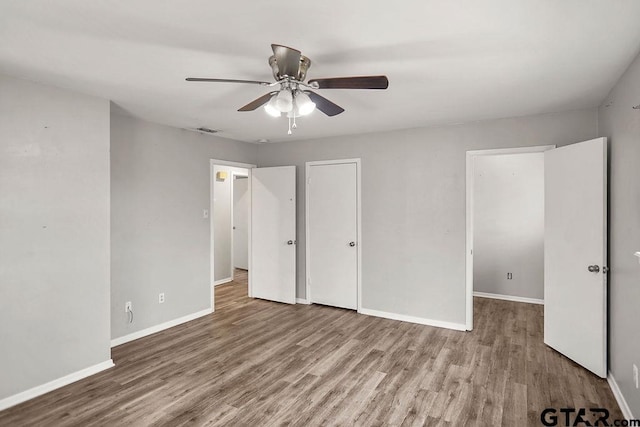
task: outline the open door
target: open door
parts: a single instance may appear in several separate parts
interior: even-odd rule
[[[606,137],[588,141],[551,150],[545,152],[545,188],[544,309],[544,342],[559,352],[603,378],[607,377],[607,266],[606,238],[607,174],[607,150]]]
[[[296,209],[295,166],[284,166],[282,167],[256,168],[250,170],[251,178],[251,250],[249,272],[249,282],[250,296],[280,302],[295,304],[296,280]]]

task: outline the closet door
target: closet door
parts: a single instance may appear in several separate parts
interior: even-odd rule
[[[358,174],[358,165],[356,161],[346,161],[338,163],[311,162],[307,164],[307,207],[308,211],[307,236],[307,266],[309,302],[351,309],[358,309],[358,261],[359,257],[358,238],[358,188],[357,184]]]

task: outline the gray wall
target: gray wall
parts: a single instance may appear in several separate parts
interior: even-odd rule
[[[109,320],[109,101],[0,75],[0,399],[10,396],[110,359]]]
[[[474,291],[518,297],[543,299],[544,284],[543,280],[544,266],[544,153],[523,153],[503,155],[474,156],[474,245]],[[512,279],[507,279],[507,272],[512,273]]]
[[[231,280],[232,276],[232,241],[233,237],[232,226],[232,198],[233,172],[248,175],[248,169],[234,167],[223,165],[214,165],[213,190],[214,203],[213,212],[214,236],[214,280],[217,282],[223,280]],[[227,177],[224,181],[216,178],[217,171],[222,171],[227,173]],[[255,145],[251,147],[255,152]]]
[[[160,125],[113,114],[111,127],[112,225],[112,242],[111,337],[116,338],[210,308],[210,219],[203,219],[203,210],[210,207],[210,162],[211,158],[255,163],[256,146]],[[124,309],[126,301],[132,301],[135,321],[129,325]],[[157,303],[160,291],[165,293],[166,301],[162,304]]]
[[[461,324],[465,322],[465,151],[470,150],[555,144],[560,146],[593,138],[597,135],[597,109],[479,122],[441,127],[415,129],[286,143],[263,144],[258,147],[259,166],[298,165],[297,201],[298,224],[297,235],[297,297],[305,297],[304,166],[305,161],[360,157],[362,161],[362,303],[364,308]]]
[[[640,300],[640,266],[633,252],[640,251],[640,110],[635,110],[631,107],[640,104],[640,57],[638,57],[618,82],[599,110],[599,135],[609,137],[610,180],[609,185],[609,261],[611,270],[609,274],[609,340],[610,368],[635,417],[640,417],[640,393],[632,382],[632,364],[635,363],[640,369],[640,317],[638,307]]]

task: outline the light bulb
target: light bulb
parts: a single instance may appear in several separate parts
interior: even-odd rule
[[[276,105],[276,96],[275,94],[265,106],[264,108],[267,113],[271,116],[275,117],[279,117],[281,116],[281,112],[277,109]]]
[[[297,91],[295,101],[296,105],[298,114],[300,116],[308,115],[315,109],[316,105],[310,98],[307,94],[301,91]]]
[[[292,110],[293,106],[293,97],[291,91],[287,89],[283,89],[276,95],[275,100],[275,108],[282,112],[288,112]]]

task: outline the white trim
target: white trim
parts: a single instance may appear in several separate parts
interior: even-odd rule
[[[213,287],[228,283],[232,281],[233,281],[233,277],[228,277],[230,278],[226,278],[218,280],[213,282]]]
[[[304,304],[309,305],[310,303],[307,299],[297,298],[296,299],[296,303],[299,304]]]
[[[214,199],[214,172],[213,170],[215,165],[245,168],[249,170],[258,166],[252,164],[216,159],[210,159],[210,174],[209,178],[210,190],[209,216],[210,238],[210,283],[212,284],[210,292],[210,308],[212,313],[215,309],[215,305],[214,301],[215,297],[214,286],[215,288],[214,241],[214,207],[213,203]],[[249,258],[251,258],[251,246],[249,243]],[[250,181],[249,183],[248,190],[250,195],[251,188]],[[249,241],[250,243],[251,232],[249,226]],[[249,213],[249,221],[250,219],[250,211]],[[248,296],[252,296],[250,292]],[[249,205],[249,211],[251,208]]]
[[[474,169],[473,154],[467,152],[466,157],[466,239],[465,256],[466,260],[465,265],[465,328],[469,331],[473,330],[473,221],[473,197],[472,197],[474,185],[473,177],[474,173]]]
[[[248,271],[247,275],[248,291],[248,297],[253,297],[252,286],[252,281],[253,275],[251,274],[252,268],[252,260],[253,258],[252,251],[252,188],[253,175],[252,174],[252,167],[248,171],[248,190],[247,188],[248,196],[248,223],[247,227],[248,235]]]
[[[608,372],[607,380],[614,396],[622,412],[625,419],[630,420],[635,419],[635,418],[614,377],[611,371]]]
[[[356,211],[357,219],[356,238],[357,260],[357,312],[361,313],[362,307],[362,248],[361,209],[361,158],[351,158],[349,159],[343,159],[316,161],[305,162],[305,268],[306,272],[305,279],[305,289],[306,293],[305,297],[309,304],[312,302],[311,295],[310,258],[310,241],[309,236],[310,232],[309,225],[309,193],[308,189],[309,185],[310,168],[313,166],[324,165],[347,164],[355,163],[356,167]]]
[[[466,331],[466,325],[461,323],[457,323],[435,320],[406,315],[362,308],[360,308],[359,313],[372,316],[407,322],[424,325],[438,327],[461,331]]]
[[[121,337],[117,338],[111,340],[111,346],[112,348],[125,343],[153,334],[190,321],[210,314],[214,311],[210,308],[175,319],[135,332]]]
[[[490,149],[474,150],[470,150],[466,151],[467,155],[478,156],[490,156],[495,155],[518,154],[537,153],[547,151],[556,148],[556,144],[552,145],[530,146],[525,147],[509,148]]]
[[[111,358],[105,361],[100,363],[80,370],[54,380],[0,400],[0,411],[16,405],[39,396],[75,382],[115,366]]]
[[[602,265],[608,264],[608,232],[609,228],[608,223],[608,205],[609,207],[608,190],[609,186],[608,181],[608,170],[609,166],[608,157],[608,141],[607,137],[601,137],[602,145],[603,151],[603,185],[602,189],[603,205],[603,248]],[[601,357],[602,357],[601,374],[608,373],[608,342],[609,338],[608,323],[608,302],[609,298],[608,293],[608,274],[602,274],[603,282],[602,307],[603,317],[602,328],[601,332],[603,337],[603,341]]]
[[[309,205],[310,207],[309,196],[310,162],[305,163],[305,174],[304,179],[305,187],[305,299],[311,302],[310,293],[310,241],[309,236],[310,232],[309,227],[310,220],[309,219]]]
[[[501,294],[478,292],[474,291],[473,294],[474,297],[503,300],[515,302],[527,303],[534,304],[544,305],[544,300],[542,299],[524,297],[505,295]]]
[[[466,303],[465,318],[466,330],[473,330],[473,230],[473,187],[474,189],[473,177],[474,157],[479,156],[514,154],[537,153],[546,151],[555,148],[555,145],[544,145],[542,146],[536,146],[513,148],[509,148],[478,150],[471,150],[466,152],[466,238],[465,261],[465,287]]]
[[[358,258],[357,265],[357,305],[358,313],[362,308],[362,237],[362,219],[361,215],[362,211],[361,204],[361,162],[360,158],[355,159],[357,168],[356,172],[357,180],[356,184],[357,198],[357,254]]]

